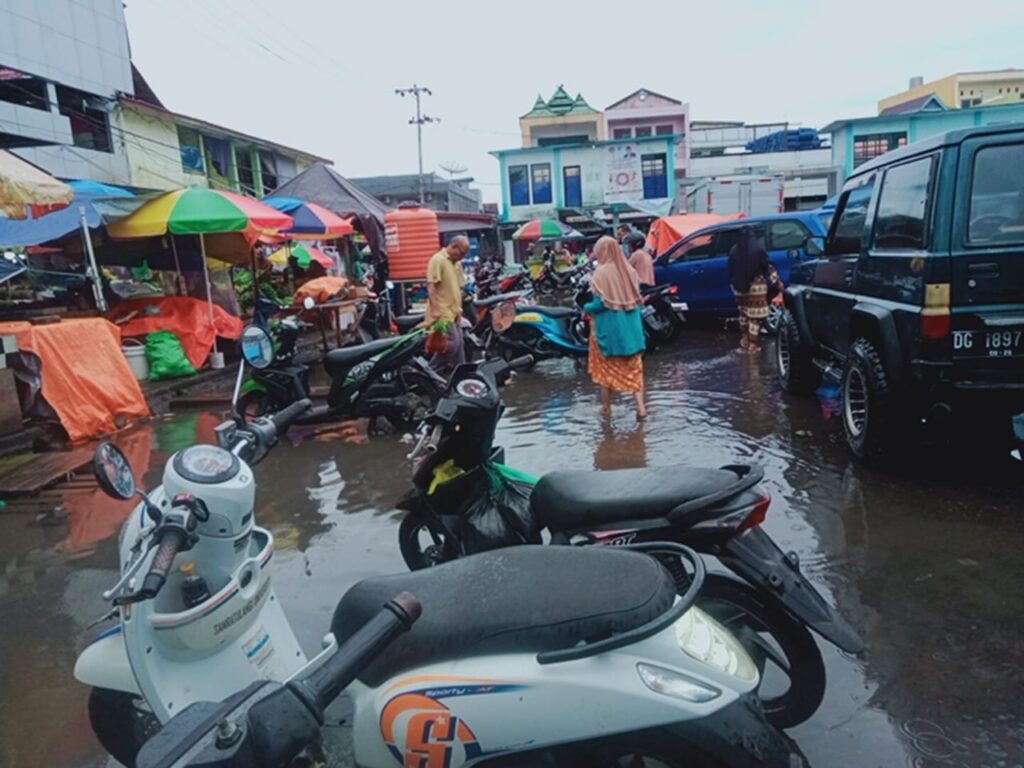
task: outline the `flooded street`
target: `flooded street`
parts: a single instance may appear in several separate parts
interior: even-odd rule
[[[598,391],[570,361],[552,361],[518,377],[504,394],[508,409],[498,432],[509,465],[537,474],[554,469],[759,463],[774,499],[765,527],[781,548],[798,552],[805,572],[862,633],[868,650],[856,659],[822,643],[829,678],[825,701],[813,719],[790,732],[818,768],[1017,766],[1024,764],[1024,569],[1020,552],[1022,472],[983,473],[960,470],[957,460],[930,467],[927,461],[888,474],[853,462],[835,419],[826,420],[819,401],[782,398],[767,345],[762,355],[740,352],[732,335],[696,330],[685,334],[679,346],[647,358],[651,418],[639,425],[625,397],[619,401],[608,424],[598,416]],[[116,580],[116,532],[128,509],[91,490],[67,497],[66,513],[39,516],[0,512],[0,767],[108,765],[89,729],[85,689],[71,677],[76,654],[97,630],[85,628],[106,610],[100,594]],[[275,589],[307,653],[318,647],[338,598],[354,582],[366,576],[404,570],[397,543],[398,514],[392,505],[408,487],[408,447],[393,435],[358,444],[339,440],[307,440],[279,447],[257,470],[257,520],[278,539],[273,574]],[[151,424],[121,443],[149,487],[156,484],[168,455],[198,440],[209,440],[221,414],[192,412]]]

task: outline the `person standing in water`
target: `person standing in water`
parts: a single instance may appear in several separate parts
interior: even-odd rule
[[[783,285],[763,245],[751,226],[743,226],[740,231],[740,239],[728,252],[728,275],[739,309],[739,322],[741,331],[744,335],[743,344],[756,346],[760,341],[761,322],[769,315],[768,296],[768,282],[773,283],[781,293]]]
[[[462,316],[462,291],[467,281],[460,263],[470,251],[470,244],[467,237],[460,235],[429,259],[427,271],[428,305],[423,326],[432,327],[439,322],[447,327],[448,344],[446,351],[434,353],[430,360],[431,367],[442,375],[448,375],[459,365],[465,362],[463,333],[460,323]]]
[[[593,299],[584,306],[584,311],[593,318],[589,342],[588,370],[592,378],[601,388],[603,414],[610,415],[613,392],[630,392],[634,394],[638,419],[646,419],[647,411],[644,400],[643,353],[645,346],[641,315],[642,301],[637,273],[629,264],[618,242],[609,235],[599,239],[594,249],[598,264],[591,281]]]

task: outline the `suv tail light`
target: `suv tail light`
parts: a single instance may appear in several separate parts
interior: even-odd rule
[[[765,495],[756,502],[752,510],[740,524],[736,531],[737,535],[760,525],[765,521],[771,501],[771,495],[765,491]]]
[[[951,334],[950,283],[937,283],[935,284],[926,284],[924,305],[921,318],[921,334],[924,339],[944,339]]]

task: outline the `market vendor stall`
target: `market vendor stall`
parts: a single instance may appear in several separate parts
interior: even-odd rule
[[[120,327],[121,338],[141,336],[160,330],[171,330],[179,339],[189,360],[196,369],[201,368],[208,359],[218,337],[235,340],[240,337],[243,326],[241,319],[232,315],[219,306],[213,305],[213,326],[209,321],[209,307],[206,301],[190,297],[146,297],[124,300],[108,314],[109,319]]]
[[[40,413],[37,401],[40,394],[74,442],[117,430],[117,417],[132,419],[149,415],[149,409],[144,396],[121,349],[120,331],[116,326],[101,318],[82,318],[41,325],[19,322],[0,323],[0,334],[16,335],[21,353],[12,363],[20,379],[29,383],[32,394],[24,404],[30,413]]]

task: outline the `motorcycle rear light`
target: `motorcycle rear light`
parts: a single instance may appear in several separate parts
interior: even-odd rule
[[[737,535],[760,525],[765,521],[771,501],[771,495],[766,493],[754,506],[750,513],[737,528]]]
[[[674,296],[679,294],[679,289],[678,285],[672,285],[669,290],[669,294]]]
[[[694,703],[701,703],[713,700],[721,695],[721,691],[677,672],[660,667],[639,662],[637,666],[637,671],[643,684],[656,693]]]

